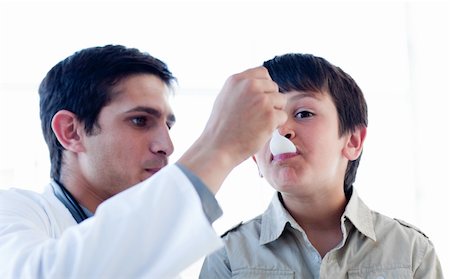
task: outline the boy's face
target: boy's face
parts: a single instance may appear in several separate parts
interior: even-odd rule
[[[297,148],[297,153],[292,156],[273,156],[270,151],[268,142],[254,157],[262,174],[274,188],[284,194],[300,196],[316,193],[327,189],[335,191],[342,190],[344,177],[348,161],[344,153],[350,135],[339,136],[339,122],[336,108],[328,93],[306,92],[291,91],[287,93],[288,101],[285,109],[288,114],[288,121],[278,129],[282,135],[291,134],[290,138]]]
[[[168,102],[168,89],[165,83],[156,76],[148,74],[139,74],[124,79],[115,86],[113,91],[116,95],[110,103],[102,109],[98,117],[98,124],[100,128],[91,135],[84,135],[83,142],[85,152],[79,154],[79,163],[81,170],[81,177],[85,180],[84,184],[97,194],[104,198],[110,197],[146,179],[168,164],[168,156],[172,154],[174,148],[169,133],[169,129],[174,123],[175,119]]]

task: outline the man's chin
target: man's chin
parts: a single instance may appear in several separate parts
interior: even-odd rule
[[[145,174],[144,172],[143,179],[141,180],[145,180],[151,177],[155,174],[161,170],[161,168],[153,168],[151,169],[145,169]]]

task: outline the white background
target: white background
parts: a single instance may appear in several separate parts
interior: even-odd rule
[[[446,275],[450,277],[450,194],[450,174],[449,6],[448,2],[365,2],[273,1],[178,1],[110,1],[0,2],[0,188],[19,187],[40,191],[48,181],[49,167],[48,153],[40,131],[37,87],[47,71],[57,62],[81,48],[109,44],[121,44],[148,52],[166,62],[180,83],[172,103],[178,119],[172,133],[176,150],[170,161],[175,161],[200,133],[208,117],[214,98],[229,75],[259,65],[276,55],[291,52],[311,53],[325,58],[353,76],[365,93],[369,108],[369,123],[368,136],[355,187],[362,197],[371,208],[390,216],[405,220],[421,228],[434,242]],[[249,160],[237,168],[229,177],[217,197],[225,213],[214,225],[218,233],[259,214],[266,208],[273,194],[272,189],[260,178],[253,162]],[[184,278],[196,278],[200,262],[185,272]]]

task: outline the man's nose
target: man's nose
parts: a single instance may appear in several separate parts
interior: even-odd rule
[[[154,153],[162,154],[166,156],[170,156],[173,153],[174,149],[173,143],[170,136],[168,127],[163,127],[157,131],[152,137],[150,147],[150,151]]]

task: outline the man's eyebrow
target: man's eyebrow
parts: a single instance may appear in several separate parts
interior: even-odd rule
[[[162,116],[161,112],[158,110],[154,108],[141,106],[137,106],[125,112],[127,113],[138,112],[144,112],[148,114],[152,115],[157,118],[161,118]],[[175,115],[173,113],[169,113],[167,117],[168,122],[173,123],[177,122],[176,121]]]

